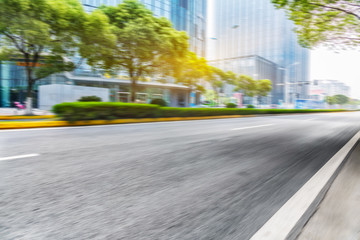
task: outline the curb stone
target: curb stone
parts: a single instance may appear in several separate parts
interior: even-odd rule
[[[132,123],[145,123],[156,122],[179,121],[196,120],[219,119],[236,118],[251,117],[255,117],[255,115],[230,115],[228,116],[217,116],[195,117],[184,117],[162,118],[154,118],[132,119],[128,119],[106,120],[97,120],[81,121],[77,121],[72,123],[67,121],[53,121],[31,122],[12,122],[0,123],[0,129],[18,129],[35,128],[58,127],[84,126],[99,125],[123,124]]]
[[[348,158],[359,142],[360,136],[360,131],[349,141],[301,188],[262,226],[252,237],[250,240],[293,240],[297,238],[305,224],[311,217],[324,197],[326,193],[342,168]]]

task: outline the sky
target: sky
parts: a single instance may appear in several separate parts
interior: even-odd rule
[[[319,79],[325,79],[338,80],[343,82],[347,85],[351,87],[351,97],[354,98],[360,99],[360,50],[349,50],[337,52],[333,50],[328,49],[324,47],[319,48],[311,51],[310,64],[310,80]]]

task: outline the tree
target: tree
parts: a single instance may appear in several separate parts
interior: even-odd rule
[[[330,96],[326,96],[325,98],[325,102],[329,104],[330,105],[332,105],[336,104],[336,101],[334,97]]]
[[[337,95],[331,96],[327,96],[325,99],[325,100],[329,105],[340,104],[338,105],[343,105],[349,102],[350,99],[347,96],[339,94]]]
[[[297,27],[296,30],[299,36],[299,42],[305,47],[311,47],[322,43],[331,44],[335,46],[339,44],[355,46],[360,43],[360,4],[359,0],[271,0],[278,8],[284,8],[289,14],[291,20],[293,20]]]
[[[212,106],[214,105],[214,99],[217,99],[218,97],[214,90],[208,89],[207,89],[204,94],[205,99],[209,101]]]
[[[223,88],[225,83],[232,84],[236,79],[236,74],[230,71],[225,72],[222,70],[218,68],[212,66],[208,66],[209,70],[208,71],[208,76],[206,76],[206,78],[207,82],[211,85],[213,90],[214,90],[215,96],[215,97],[218,101],[219,95],[219,91],[220,93],[221,88]]]
[[[258,97],[258,101],[260,102],[261,97],[266,97],[268,94],[272,89],[272,83],[270,80],[266,79],[259,80],[255,80],[251,77],[246,75],[240,75],[236,80],[234,83],[235,87],[234,91],[243,91],[243,92],[246,96],[253,97]]]
[[[360,100],[358,99],[349,99],[349,104],[352,105],[360,105]]]
[[[177,83],[181,83],[189,87],[190,91],[196,91],[205,92],[205,87],[201,84],[201,80],[206,79],[207,76],[209,76],[210,68],[205,58],[199,57],[193,52],[188,52],[184,61],[180,64],[178,66],[176,74],[174,76],[177,82]]]
[[[265,79],[261,79],[263,80],[258,80],[256,84],[257,84],[256,89],[257,89],[256,94],[258,98],[259,103],[262,97],[266,97],[268,94],[272,89],[272,84],[271,80]]]
[[[96,38],[92,31],[97,28],[96,33],[104,37],[103,32],[106,31],[106,19],[97,12],[88,16],[84,11],[79,1],[75,0],[51,1],[53,0],[0,0],[0,34],[2,37],[0,54],[3,60],[23,59],[27,80],[27,106],[26,114],[32,114],[32,93],[34,84],[39,80],[57,72],[69,71],[75,68],[75,64],[67,59],[75,54],[79,49],[82,55],[86,55],[91,47],[89,43]]]
[[[255,81],[252,77],[245,75],[240,75],[234,82],[235,87],[234,91],[243,91],[243,92],[246,96],[253,97],[257,95],[257,86],[256,79]]]
[[[343,105],[349,102],[349,98],[347,96],[339,94],[340,95],[335,95],[334,97],[336,104]]]
[[[152,12],[136,0],[126,0],[117,6],[103,6],[99,9],[109,18],[109,20],[112,25],[112,30],[116,38],[116,43],[110,47],[108,47],[108,51],[96,54],[89,58],[89,63],[94,66],[106,69],[110,71],[125,71],[131,81],[131,101],[135,103],[136,97],[137,82],[146,76],[151,76],[155,74],[161,74],[165,76],[174,74],[177,63],[180,62],[188,50],[188,38],[185,32],[176,31],[167,19],[154,17]]]

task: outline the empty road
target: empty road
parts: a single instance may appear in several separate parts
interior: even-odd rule
[[[170,240],[248,239],[351,138],[360,130],[360,113],[334,113],[270,116],[247,118],[191,121],[84,127],[18,130],[0,130],[0,240],[74,239],[117,239],[142,240],[155,239]]]

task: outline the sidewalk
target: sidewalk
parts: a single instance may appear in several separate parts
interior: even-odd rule
[[[348,160],[328,191],[317,210],[305,226],[297,239],[300,240],[360,240],[360,143],[358,143]]]

